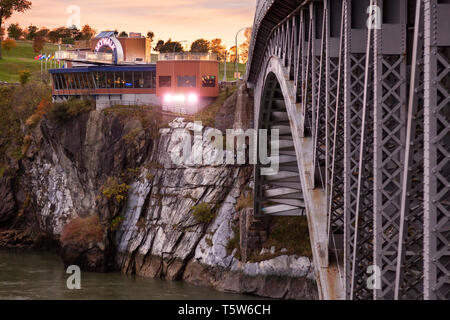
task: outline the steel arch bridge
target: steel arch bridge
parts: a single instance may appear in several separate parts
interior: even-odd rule
[[[322,299],[450,299],[450,21],[450,0],[258,0],[247,69],[247,83],[255,92],[255,126],[259,129],[279,129],[280,170],[277,175],[265,176],[260,173],[264,166],[255,165],[255,218],[262,218],[266,215],[307,215],[319,294]]]

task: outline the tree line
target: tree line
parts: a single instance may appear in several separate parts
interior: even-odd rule
[[[198,53],[212,53],[217,55],[219,61],[226,61],[235,62],[238,57],[240,62],[246,62],[248,59],[248,54],[251,36],[251,30],[250,28],[245,31],[245,40],[239,47],[238,54],[236,54],[236,47],[232,46],[228,51],[220,38],[215,38],[210,41],[202,38],[194,41],[190,46],[189,52]],[[158,40],[154,49],[156,51],[161,53],[180,52],[185,52],[185,50],[180,42],[170,39],[166,41],[162,40]]]

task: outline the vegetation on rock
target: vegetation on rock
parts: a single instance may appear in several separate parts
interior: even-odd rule
[[[216,215],[208,204],[204,202],[201,203],[191,208],[192,214],[198,222],[203,223],[208,223],[212,221],[215,217]]]
[[[31,72],[28,70],[27,69],[19,71],[19,80],[22,86],[23,86],[28,83],[31,77]]]
[[[110,226],[110,230],[113,231],[117,230],[117,229],[121,224],[123,222],[124,218],[120,216],[116,217],[111,221]]]
[[[163,120],[161,112],[160,107],[152,106],[115,106],[113,107],[107,108],[103,111],[105,115],[112,114],[116,115],[124,121],[131,119],[135,119],[140,121],[142,125],[142,129],[134,129],[129,132],[123,139],[128,143],[133,142],[133,139],[137,138],[142,130],[149,132],[151,137],[154,139],[158,139],[160,129],[168,125]]]
[[[246,208],[252,208],[254,203],[254,197],[253,193],[250,193],[246,195],[245,194],[241,194],[237,201],[236,208],[237,211],[239,211]]]
[[[239,225],[233,225],[232,228],[233,233],[233,237],[229,239],[229,240],[226,247],[227,253],[229,255],[231,255],[236,248],[236,250],[235,257],[240,260],[241,255],[240,254],[240,230]]]
[[[60,239],[63,245],[72,244],[85,244],[93,242],[102,242],[104,234],[104,229],[101,224],[98,216],[92,215],[85,218],[78,217],[70,221],[64,228]]]
[[[36,111],[37,107],[43,99],[51,100],[51,95],[50,88],[41,84],[29,83],[23,86],[10,86],[0,87],[0,132],[2,133],[0,136],[0,167],[5,174],[11,163],[20,160],[27,149],[31,139],[24,139],[27,134],[25,123],[29,124],[28,120]]]
[[[131,187],[125,183],[119,181],[117,178],[113,177],[109,177],[106,182],[104,186],[102,188],[102,193],[107,199],[115,201],[118,204],[120,204],[127,199],[128,195],[128,191]]]
[[[249,262],[257,262],[274,258],[281,255],[292,255],[312,257],[312,253],[310,243],[307,217],[273,217],[270,226],[267,241],[262,246],[267,252],[261,255],[257,252],[254,253]],[[275,253],[270,252],[271,247],[275,247]],[[283,251],[282,249],[287,249]]]
[[[52,120],[62,122],[67,121],[83,113],[88,112],[94,110],[94,104],[92,100],[88,99],[68,99],[70,100],[54,103],[52,107],[48,113],[48,117]]]

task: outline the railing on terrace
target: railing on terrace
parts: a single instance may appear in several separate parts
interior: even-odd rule
[[[158,60],[161,61],[171,61],[175,60],[177,61],[190,60],[211,61],[217,61],[217,55],[212,53],[198,53],[184,52],[182,53],[163,53],[159,54],[159,56]]]
[[[114,63],[114,57],[112,53],[93,52],[83,51],[56,51],[55,54],[55,59],[62,60],[82,61],[91,62],[105,63],[112,64]]]

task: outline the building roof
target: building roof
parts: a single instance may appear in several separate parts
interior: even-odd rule
[[[95,38],[103,38],[114,37],[115,35],[115,31],[103,31],[99,33]]]

